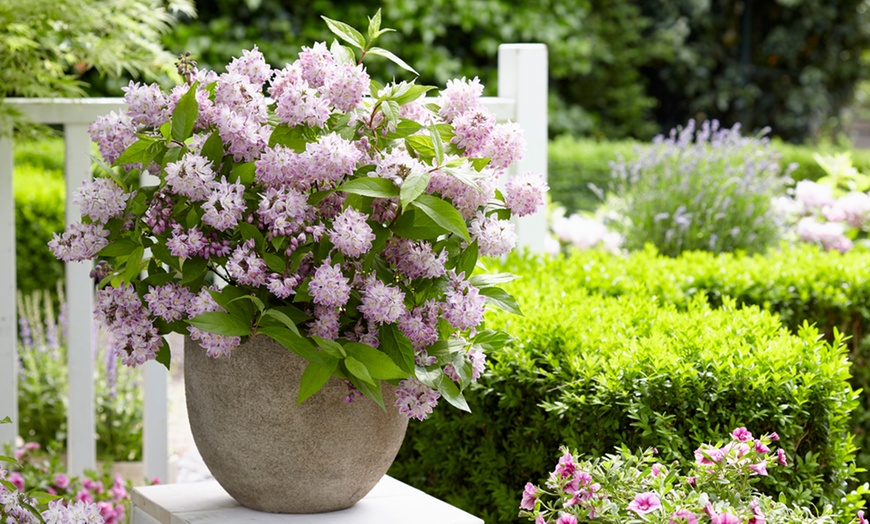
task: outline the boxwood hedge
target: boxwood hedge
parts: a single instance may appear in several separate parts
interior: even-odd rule
[[[848,512],[860,495],[844,496],[855,475],[849,414],[856,404],[856,394],[848,383],[849,365],[842,340],[824,341],[815,327],[803,326],[795,335],[786,331],[776,316],[754,306],[739,308],[734,301],[723,297],[720,307],[712,307],[700,293],[675,305],[646,293],[629,293],[610,298],[584,288],[584,264],[579,257],[544,262],[514,258],[503,264],[523,277],[509,285],[525,311],[524,318],[491,311],[487,317],[488,327],[506,328],[517,340],[488,356],[488,372],[468,395],[471,414],[442,407],[420,424],[412,424],[391,474],[484,518],[488,523],[515,522],[523,483],[542,479],[549,470],[554,452],[561,444],[597,455],[623,444],[635,449],[656,446],[664,462],[690,456],[699,443],[717,440],[733,428],[742,425],[754,432],[777,431],[794,467],[782,468],[766,480],[766,489],[800,503],[831,503]],[[586,264],[604,263],[591,257]],[[674,284],[668,293],[679,294]]]

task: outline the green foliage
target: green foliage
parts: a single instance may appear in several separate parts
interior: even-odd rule
[[[647,241],[653,243],[664,255],[675,256],[687,250],[704,250],[714,252],[728,252],[740,249],[752,252],[763,251],[777,241],[781,229],[771,200],[784,192],[786,179],[781,172],[776,154],[762,138],[742,136],[738,126],[728,129],[719,128],[717,121],[707,121],[696,127],[691,120],[686,126],[674,129],[667,138],[659,139],[642,149],[630,160],[620,160],[614,163],[611,182],[614,192],[608,203],[612,216],[610,226],[622,234],[624,247],[630,250],[641,249]]]
[[[641,3],[643,13],[653,18],[656,25],[685,26],[687,34],[670,61],[657,64],[647,71],[651,95],[661,102],[656,111],[657,119],[666,129],[693,117],[716,118],[729,125],[740,121],[749,131],[771,126],[773,135],[795,142],[817,137],[821,127],[835,125],[841,110],[852,100],[857,82],[867,77],[868,71],[860,55],[870,42],[870,27],[865,0],[830,2],[823,0],[780,0],[773,2],[749,2],[734,0],[661,2],[646,0]]]
[[[18,348],[22,369],[18,381],[19,433],[27,442],[35,442],[46,448],[65,449],[68,404],[67,397],[68,382],[67,351],[63,320],[56,315],[52,298],[47,290],[26,295],[18,294],[19,323],[21,330]],[[127,367],[117,368],[116,358],[103,341],[99,346],[96,357],[97,364],[94,377],[96,409],[97,454],[100,460],[117,461],[141,460],[142,436],[143,398],[137,371]],[[62,288],[58,287],[58,293],[63,304]]]
[[[53,288],[56,282],[64,276],[64,265],[51,254],[47,244],[53,234],[62,232],[65,224],[64,211],[66,191],[63,172],[64,149],[62,138],[51,138],[32,142],[16,142],[14,154],[14,187],[16,240],[17,288],[25,293]]]
[[[862,390],[864,400],[855,409],[852,416],[853,431],[859,451],[856,465],[870,470],[870,414],[866,392],[870,391],[870,307],[870,282],[866,277],[870,256],[866,251],[854,250],[846,254],[826,252],[815,246],[801,244],[760,255],[726,253],[718,255],[702,252],[684,253],[681,257],[671,258],[660,255],[651,247],[624,257],[593,251],[577,251],[564,261],[540,259],[537,271],[544,275],[559,271],[562,278],[594,293],[610,296],[648,296],[661,303],[685,308],[695,295],[703,295],[715,307],[731,296],[740,305],[756,305],[777,314],[785,326],[796,332],[804,322],[814,323],[830,341],[838,331],[849,336],[850,359],[853,363],[851,383],[855,390]],[[528,270],[529,262],[518,257],[511,257],[497,270],[521,273]],[[870,473],[865,472],[858,475],[860,482],[870,482]]]
[[[701,441],[716,441],[721,434],[741,425],[756,433],[777,432],[794,468],[776,468],[760,487],[768,493],[781,494],[791,503],[831,503],[840,511],[851,512],[861,497],[854,495],[841,501],[855,472],[849,464],[855,451],[851,441],[849,413],[858,402],[848,382],[849,366],[841,341],[823,342],[815,329],[806,325],[796,336],[784,331],[777,317],[755,307],[740,308],[727,299],[718,310],[708,305],[702,296],[685,300],[681,309],[645,294],[605,297],[583,289],[583,265],[571,258],[542,261],[511,258],[504,265],[523,277],[505,287],[523,304],[524,318],[489,312],[486,326],[507,329],[517,340],[488,355],[488,372],[467,396],[471,414],[437,409],[424,423],[411,425],[391,474],[494,523],[517,522],[517,510],[524,482],[550,470],[553,450],[563,445],[597,457],[622,444],[633,450],[656,446],[662,462],[687,459]]]

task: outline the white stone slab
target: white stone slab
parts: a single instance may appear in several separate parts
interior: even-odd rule
[[[298,515],[273,514],[254,511],[241,506],[224,491],[216,481],[199,483],[162,485],[136,488],[132,494],[133,514],[133,524],[155,524],[234,523],[246,522],[284,524],[405,524],[412,521],[416,524],[483,524],[482,520],[386,475],[365,498],[349,509],[330,513]]]

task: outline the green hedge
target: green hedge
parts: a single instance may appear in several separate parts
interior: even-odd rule
[[[54,258],[47,246],[53,232],[61,232],[64,228],[65,185],[63,171],[64,153],[62,138],[53,138],[36,142],[16,143],[14,154],[14,185],[16,241],[17,288],[25,293],[45,289],[53,290],[57,282],[64,274],[63,264]]]
[[[589,187],[590,183],[606,191],[610,180],[610,163],[621,155],[627,158],[631,156],[634,148],[643,144],[632,141],[599,141],[562,136],[550,141],[548,155],[548,180],[553,200],[566,207],[569,212],[580,211],[592,211],[602,202]],[[791,164],[797,164],[797,168],[790,176],[796,180],[810,179],[815,181],[826,174],[813,158],[813,153],[832,154],[843,150],[825,147],[816,148],[792,145],[775,139],[772,146],[781,156],[780,164],[785,168]],[[855,167],[862,172],[870,172],[870,150],[852,150],[850,153]]]
[[[794,467],[779,470],[765,482],[765,489],[802,503],[840,500],[854,472],[848,464],[853,457],[849,413],[856,406],[856,395],[848,384],[849,366],[843,345],[825,343],[809,326],[795,336],[784,330],[776,317],[755,307],[741,309],[726,300],[723,308],[712,309],[702,297],[683,302],[681,309],[643,293],[608,298],[583,289],[584,272],[580,257],[543,262],[512,259],[505,266],[523,276],[508,287],[524,308],[525,317],[488,312],[488,327],[506,328],[516,339],[503,350],[488,355],[488,373],[467,396],[472,413],[466,414],[442,405],[425,422],[411,425],[391,474],[494,523],[515,522],[523,483],[544,478],[551,468],[553,454],[561,444],[594,454],[606,453],[622,443],[632,448],[656,446],[664,462],[690,456],[699,443],[716,440],[735,427],[745,426],[754,432],[777,431]]]

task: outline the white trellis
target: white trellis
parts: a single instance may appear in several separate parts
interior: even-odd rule
[[[69,376],[68,469],[73,475],[95,466],[96,461],[92,334],[94,297],[89,263],[69,263],[66,267],[66,295],[68,303],[68,358]],[[498,96],[485,98],[485,105],[501,120],[511,120],[521,124],[527,143],[525,157],[512,168],[511,175],[532,171],[547,176],[547,50],[544,44],[504,44],[499,47],[498,66]],[[0,445],[13,442],[17,433],[17,374],[18,370],[15,283],[15,246],[12,139],[9,133],[0,133],[0,419],[9,415],[14,424],[0,425]],[[124,107],[123,99],[6,99],[34,122],[63,125],[65,138],[66,216],[67,223],[79,220],[79,208],[73,204],[71,194],[91,175],[90,142],[86,127],[99,116]],[[168,479],[167,410],[167,375],[165,369],[154,361],[144,368],[145,400],[143,456],[146,476]],[[543,211],[516,221],[519,245],[542,253],[546,234],[546,217]]]

